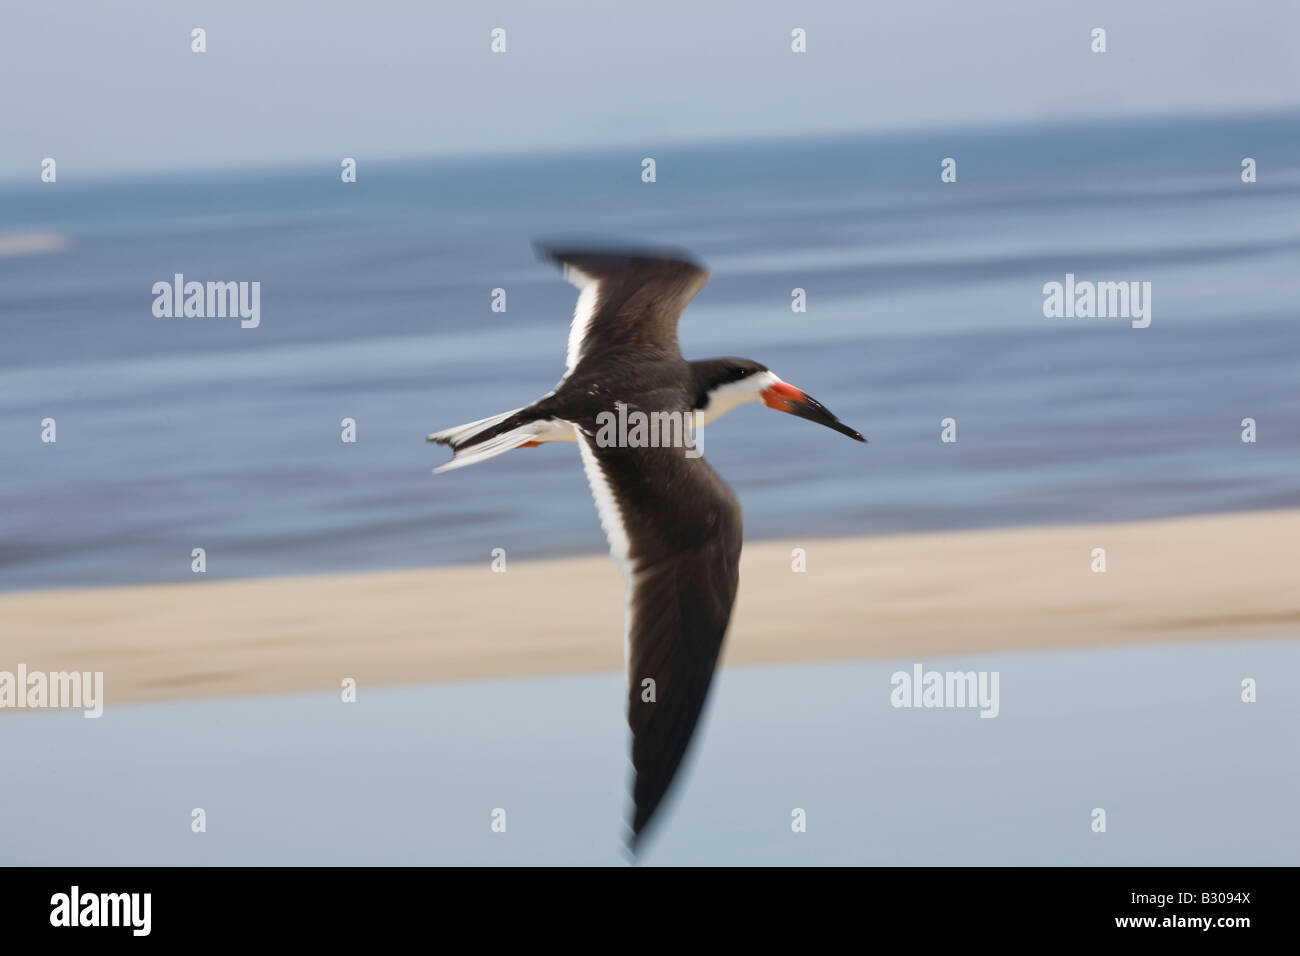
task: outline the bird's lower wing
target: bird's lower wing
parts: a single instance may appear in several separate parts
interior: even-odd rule
[[[679,448],[597,448],[588,435],[579,441],[585,469],[613,554],[623,568],[628,584],[625,648],[628,686],[628,720],[632,733],[634,815],[632,825],[634,845],[666,794],[683,759],[704,706],[735,599],[742,534],[740,508],[728,487],[702,459],[686,459]]]

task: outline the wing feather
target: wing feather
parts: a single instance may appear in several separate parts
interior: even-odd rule
[[[585,433],[578,439],[585,468],[612,551],[623,570],[628,587],[625,623],[625,651],[629,727],[633,733],[633,844],[639,838],[667,793],[686,754],[706,702],[738,588],[738,565],[742,539],[741,508],[729,488],[702,458],[687,459],[678,448],[601,448]]]
[[[676,327],[683,309],[707,282],[710,274],[683,251],[666,249],[619,250],[537,245],[538,254],[562,266],[566,279],[581,289],[570,330],[566,360],[566,377],[586,358],[623,346],[648,346],[680,355]]]

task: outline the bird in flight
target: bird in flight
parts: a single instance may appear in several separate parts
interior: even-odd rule
[[[658,249],[615,250],[537,246],[539,255],[556,263],[580,291],[569,335],[565,373],[552,392],[528,406],[434,433],[427,440],[451,447],[454,456],[434,473],[463,467],[517,448],[555,441],[576,442],[603,529],[626,582],[624,649],[634,774],[630,847],[633,851],[673,780],[703,709],[737,592],[742,533],[741,509],[734,494],[689,441],[659,443],[653,431],[609,427],[640,413],[667,430],[668,416],[688,417],[699,427],[744,403],[762,401],[767,407],[817,422],[863,443],[867,440],[814,399],[758,362],[733,357],[687,362],[678,346],[677,325],[682,311],[710,277],[686,252]]]

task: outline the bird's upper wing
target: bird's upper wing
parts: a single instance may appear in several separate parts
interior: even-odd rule
[[[585,433],[578,439],[584,466],[612,552],[623,568],[628,587],[625,632],[629,725],[633,734],[634,797],[633,846],[662,800],[681,763],[705,703],[737,591],[742,534],[741,508],[728,487],[702,458],[687,459],[680,448],[601,448]]]
[[[684,308],[709,279],[709,272],[678,250],[605,251],[537,245],[538,253],[562,266],[566,278],[580,290],[569,337],[566,364],[566,377],[583,358],[613,347],[642,344],[678,353],[677,322]]]

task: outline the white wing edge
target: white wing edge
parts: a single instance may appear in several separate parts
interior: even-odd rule
[[[630,629],[632,612],[631,601],[636,578],[629,557],[629,541],[621,511],[608,480],[598,459],[589,446],[587,437],[578,433],[578,443],[584,470],[596,507],[601,525],[606,535],[612,556],[618,565],[625,582],[625,617],[624,642],[625,678],[631,688],[630,659]]]
[[[599,281],[571,266],[565,265],[564,276],[569,282],[580,290],[570,330],[567,347],[565,378],[572,372],[580,360],[583,346],[595,311],[599,287]]]

